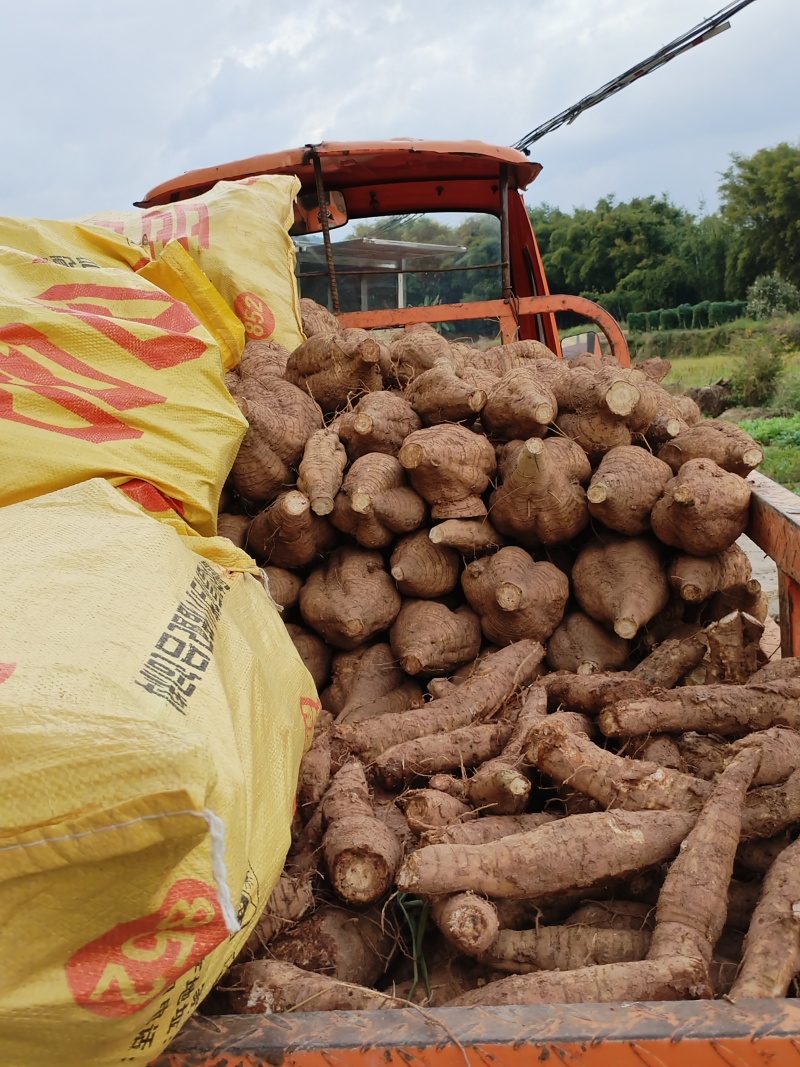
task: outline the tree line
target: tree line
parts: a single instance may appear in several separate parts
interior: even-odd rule
[[[640,197],[618,202],[614,196],[601,197],[593,208],[580,207],[568,212],[544,203],[528,209],[552,291],[583,295],[600,303],[620,320],[631,314],[690,305],[744,300],[748,287],[759,277],[773,272],[800,287],[800,145],[783,143],[746,157],[734,154],[720,184],[720,208],[714,213],[696,215],[671,202],[667,195]],[[499,224],[490,217],[471,218],[454,227],[423,217],[358,226],[356,236],[377,235],[392,239],[461,245],[466,249],[452,263],[466,266],[500,261]],[[409,304],[446,303],[498,296],[499,267],[479,271],[410,275],[406,284]]]

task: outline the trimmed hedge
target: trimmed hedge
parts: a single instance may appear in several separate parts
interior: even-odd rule
[[[692,329],[701,329],[709,326],[709,313],[710,301],[703,301],[693,306]]]
[[[630,312],[627,317],[628,329],[633,332],[649,332],[682,329],[704,329],[722,326],[744,316],[747,308],[747,302],[742,300],[714,302],[703,301],[695,305],[683,304],[676,308],[642,312]]]

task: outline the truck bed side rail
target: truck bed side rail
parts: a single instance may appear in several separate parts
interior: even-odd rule
[[[555,1004],[485,1008],[408,1009],[354,1012],[340,1011],[194,1018],[150,1067],[265,1067],[270,1063],[287,1067],[426,1067],[462,1067],[466,1064],[525,1067],[547,1061],[594,1067],[719,1067],[741,1065],[772,1067],[795,1067],[800,1057],[800,1001],[793,999],[631,1003]]]
[[[800,497],[794,493],[754,470],[748,477],[752,490],[748,536],[773,559],[778,568],[781,645],[782,656],[800,656]]]
[[[622,366],[630,366],[630,357],[626,339],[615,319],[600,306],[584,297],[564,294],[541,295],[507,300],[501,299],[461,303],[343,313],[337,317],[343,327],[380,328],[409,325],[422,322],[438,322],[475,319],[495,319],[499,321],[503,342],[507,343],[517,338],[519,316],[569,311],[582,315],[598,326],[606,337],[612,354]]]

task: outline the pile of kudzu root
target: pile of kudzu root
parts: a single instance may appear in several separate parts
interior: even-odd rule
[[[319,687],[323,709],[300,771],[293,841],[285,868],[244,954],[221,984],[228,1010],[247,1012],[457,1005],[786,995],[800,963],[800,733],[800,666],[793,658],[767,663],[760,646],[768,605],[737,541],[748,524],[750,489],[745,477],[763,458],[758,444],[732,424],[703,420],[693,402],[673,397],[660,384],[670,365],[655,359],[630,369],[593,356],[563,362],[537,341],[485,348],[449,342],[428,325],[397,332],[388,344],[303,300],[305,342],[290,354],[267,342],[250,342],[229,386],[250,424],[226,491],[220,528],[261,563],[296,646]]]

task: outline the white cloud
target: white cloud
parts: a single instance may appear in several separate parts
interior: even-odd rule
[[[510,143],[699,22],[710,10],[699,0],[518,0],[398,0],[383,7],[370,0],[306,0],[301,8],[272,0],[143,0],[132,9],[99,0],[28,0],[5,19],[4,84],[18,89],[5,95],[0,127],[5,165],[0,174],[0,214],[66,216],[128,205],[155,184],[185,170],[314,141],[411,136]],[[546,167],[528,195],[531,201],[548,200],[567,209],[614,191],[620,198],[664,192],[694,210],[702,199],[714,207],[719,176],[734,151],[747,155],[765,145],[799,138],[795,52],[798,0],[759,0],[733,18],[731,30],[685,55],[534,145],[533,153]]]

